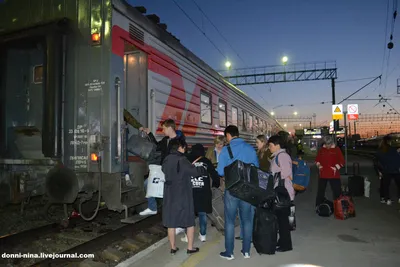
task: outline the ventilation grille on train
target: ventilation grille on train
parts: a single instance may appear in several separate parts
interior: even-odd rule
[[[138,43],[144,44],[144,32],[143,32],[136,27],[131,24],[129,24],[129,32],[130,38],[134,40],[140,42]]]

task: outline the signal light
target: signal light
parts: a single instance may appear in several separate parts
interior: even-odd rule
[[[92,33],[91,39],[92,39],[93,44],[99,44],[100,42],[100,34],[98,33]]]
[[[91,157],[91,161],[93,161],[97,162],[98,161],[98,157],[97,154],[93,153],[92,152],[90,159]]]

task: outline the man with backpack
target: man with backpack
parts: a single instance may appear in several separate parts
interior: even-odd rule
[[[253,228],[252,205],[231,195],[228,190],[225,190],[224,195],[225,230],[225,251],[220,253],[221,257],[228,260],[233,260],[234,242],[235,221],[237,216],[237,211],[239,210],[241,221],[243,225],[243,241],[242,254],[246,259],[250,257],[251,238],[252,236]],[[219,160],[217,168],[217,172],[221,177],[225,177],[224,169],[236,160],[239,160],[245,163],[252,164],[259,168],[259,161],[255,149],[241,138],[239,138],[239,131],[237,127],[233,125],[229,125],[224,132],[226,139],[229,144],[223,148],[219,156]]]

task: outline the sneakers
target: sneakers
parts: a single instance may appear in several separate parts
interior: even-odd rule
[[[220,255],[221,258],[229,260],[233,260],[234,258],[234,256],[232,255],[227,254],[227,252],[221,252]]]
[[[157,213],[157,211],[153,211],[148,208],[138,214],[141,216],[156,215]]]
[[[178,235],[186,231],[184,230],[186,229],[181,228],[176,228],[176,235]]]
[[[187,243],[188,241],[188,239],[186,233],[185,233],[184,237],[181,238],[181,241]]]
[[[250,254],[246,252],[245,254],[242,250],[241,252],[242,254],[245,259],[249,259],[250,258]]]
[[[206,235],[201,235],[199,232],[199,239],[201,242],[205,242],[206,240]]]
[[[389,205],[393,204],[392,203],[392,201],[391,200],[387,200],[386,204]]]
[[[383,204],[387,203],[386,202],[385,198],[381,198],[381,201],[379,201]]]

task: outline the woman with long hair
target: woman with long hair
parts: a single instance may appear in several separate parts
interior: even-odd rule
[[[390,206],[392,202],[390,196],[390,185],[393,178],[397,184],[398,190],[398,200],[400,204],[400,158],[399,149],[394,148],[390,144],[390,136],[385,136],[382,140],[379,146],[378,150],[376,154],[377,162],[377,167],[379,172],[380,182],[380,191],[381,203],[385,203]]]
[[[258,135],[256,139],[257,153],[261,170],[265,172],[268,172],[270,169],[270,158],[272,154],[269,149],[268,146],[267,140],[265,136],[266,135]]]
[[[216,136],[214,140],[214,146],[208,148],[207,152],[205,157],[209,159],[215,167],[217,166],[218,162],[219,156],[225,144],[225,137],[223,136]]]

